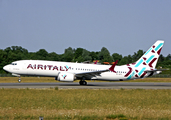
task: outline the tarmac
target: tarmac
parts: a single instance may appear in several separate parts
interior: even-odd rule
[[[159,82],[87,82],[87,85],[79,85],[79,83],[73,82],[58,82],[54,83],[0,83],[0,88],[10,88],[23,89],[27,88],[36,89],[45,89],[58,87],[58,89],[171,89],[171,83]]]

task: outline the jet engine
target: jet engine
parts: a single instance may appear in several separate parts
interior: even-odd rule
[[[55,77],[55,80],[67,82],[73,82],[75,78],[75,75],[71,73],[64,72],[60,72],[60,74],[59,72],[57,77]]]

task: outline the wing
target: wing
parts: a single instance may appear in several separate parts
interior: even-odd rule
[[[100,76],[101,73],[106,72],[111,70],[107,69],[106,70],[94,71],[88,72],[78,73],[74,75],[79,78],[80,78],[84,77],[89,79],[89,78],[97,76]]]
[[[77,73],[74,75],[79,78],[83,78],[84,77],[89,79],[96,76],[100,76],[100,74],[104,72],[111,71],[116,73],[114,70],[115,67],[118,61],[118,60],[108,69],[96,71],[87,72]]]

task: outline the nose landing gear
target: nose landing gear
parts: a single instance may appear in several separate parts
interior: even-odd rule
[[[19,76],[18,82],[20,83],[21,82],[21,78]]]
[[[19,84],[21,81],[21,79],[18,79]]]

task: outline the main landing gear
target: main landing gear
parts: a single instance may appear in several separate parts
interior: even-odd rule
[[[79,84],[82,85],[87,85],[87,82],[85,81],[80,81]]]
[[[84,78],[80,80],[79,83],[81,85],[87,85],[87,81],[86,83],[85,78]]]

